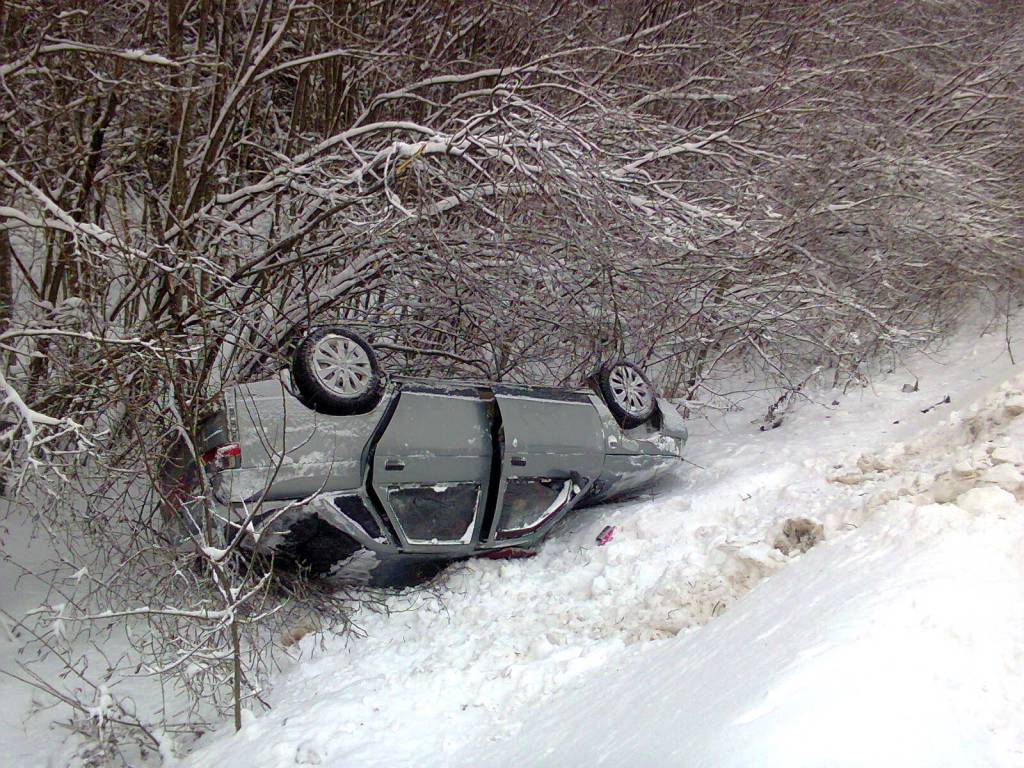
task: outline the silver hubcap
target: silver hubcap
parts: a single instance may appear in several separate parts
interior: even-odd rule
[[[373,377],[373,369],[366,351],[353,340],[343,336],[331,334],[318,341],[313,351],[313,369],[317,378],[324,387],[337,394],[347,397],[353,397],[361,395],[368,391]]]
[[[621,365],[613,368],[609,376],[609,383],[615,402],[628,413],[636,415],[642,414],[650,405],[652,396],[649,387],[640,374],[631,367]]]

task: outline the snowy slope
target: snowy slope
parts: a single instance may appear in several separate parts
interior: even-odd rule
[[[699,632],[626,654],[576,688],[555,697],[522,721],[518,735],[483,749],[478,744],[443,762],[453,766],[837,766],[1013,766],[1024,764],[1024,507],[1020,503],[1024,418],[1008,419],[1024,410],[1024,378],[1017,378],[1008,393],[999,392],[979,414],[891,452],[881,464],[895,464],[862,482],[882,489],[867,500],[868,507],[892,495],[900,498],[872,507],[865,523],[852,533],[821,545],[746,596],[728,614]]]
[[[1024,427],[997,386],[1013,373],[1002,336],[965,334],[938,359],[923,358],[857,392],[818,392],[778,429],[763,434],[749,422],[764,412],[755,408],[692,427],[691,459],[674,486],[647,500],[581,512],[530,561],[474,561],[448,573],[433,589],[395,597],[389,614],[357,616],[366,638],[307,638],[300,647],[305,657],[275,680],[270,711],[251,718],[238,735],[225,728],[185,761],[191,766],[395,765],[952,765],[1023,765],[1019,693],[1024,690],[1021,562],[1024,510],[1004,487],[1016,490],[1018,464],[1009,447],[1021,443]],[[787,518],[808,518],[822,524],[826,539],[805,555],[785,555],[773,546]],[[619,526],[613,542],[599,549],[593,537],[606,523]],[[969,415],[968,404],[987,394],[993,399],[979,417]],[[917,376],[919,392],[900,391]],[[952,403],[921,412],[949,395]]]

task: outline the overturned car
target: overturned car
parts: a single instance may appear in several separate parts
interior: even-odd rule
[[[439,563],[476,555],[530,552],[570,510],[642,489],[679,463],[688,432],[675,408],[657,398],[649,381],[639,369],[621,359],[604,364],[580,389],[385,376],[369,344],[352,330],[337,327],[310,331],[295,350],[291,369],[275,379],[235,387],[224,392],[222,409],[204,423],[199,445],[213,498],[193,497],[178,508],[190,525],[198,527],[210,509],[230,537],[241,534],[248,547],[294,560],[319,573],[344,564],[346,572],[378,584],[407,583]],[[186,485],[199,486],[199,467],[184,459],[177,474]]]

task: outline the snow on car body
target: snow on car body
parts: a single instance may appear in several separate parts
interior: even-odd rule
[[[382,376],[375,398],[355,410],[317,400],[318,391],[299,387],[295,364],[292,375],[232,388],[225,393],[223,412],[213,419],[204,443],[216,512],[232,526],[248,519],[261,534],[258,548],[297,555],[318,570],[362,552],[374,553],[372,581],[385,584],[411,564],[535,547],[569,510],[644,488],[680,462],[688,431],[674,408],[650,393],[646,416],[640,424],[619,406],[615,414],[595,377],[590,388],[574,389]]]

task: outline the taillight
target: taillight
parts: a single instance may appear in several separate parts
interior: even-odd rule
[[[236,468],[240,463],[241,449],[239,443],[230,443],[212,449],[204,453],[201,457],[202,462],[206,465],[211,465],[217,469],[223,469]]]

